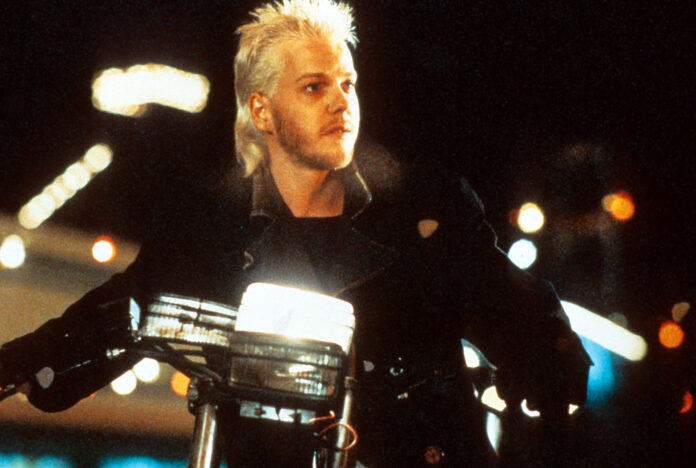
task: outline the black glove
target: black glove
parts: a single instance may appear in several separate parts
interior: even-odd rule
[[[102,357],[107,349],[115,349],[125,347],[132,342],[130,316],[128,312],[128,297],[97,307],[91,314],[88,320],[66,320],[65,318],[50,320],[35,331],[7,343],[0,348],[0,388],[12,384],[20,384],[31,380],[39,370],[47,366],[51,367],[57,372],[64,370],[91,359]]]
[[[569,403],[580,406],[586,402],[589,371],[592,361],[584,349],[578,336],[569,329],[565,323],[559,321],[548,328],[544,336],[538,336],[520,349],[519,355],[500,365],[496,374],[496,385],[499,395],[510,405],[517,405],[526,398],[529,409],[541,411],[543,417],[553,419],[567,416]]]
[[[18,338],[3,345],[0,349],[0,387],[4,388],[12,384],[17,385],[29,381],[35,373],[45,366],[55,351],[54,343],[58,342],[57,338],[50,328],[45,326],[32,333]]]

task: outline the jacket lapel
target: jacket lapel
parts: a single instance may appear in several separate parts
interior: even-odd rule
[[[355,288],[378,275],[396,261],[398,254],[394,247],[381,244],[354,227],[354,223],[372,200],[372,194],[353,163],[341,172],[346,190],[346,212],[341,222],[345,223],[342,229],[337,229],[335,237],[331,239],[331,249],[324,251],[312,251],[308,254],[320,260],[312,262],[315,274],[305,274],[305,283],[317,282],[316,286],[328,295],[337,296]],[[269,172],[263,170],[254,176],[253,185],[252,208],[250,214],[250,223],[255,233],[244,253],[245,260],[244,269],[248,274],[265,259],[276,254],[274,250],[279,243],[280,224],[292,215],[280,196]]]

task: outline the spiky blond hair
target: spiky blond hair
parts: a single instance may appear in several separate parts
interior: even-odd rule
[[[253,124],[248,104],[249,96],[255,92],[262,92],[272,96],[276,81],[282,65],[279,59],[278,45],[288,40],[299,39],[325,38],[332,41],[344,42],[354,47],[358,42],[354,30],[352,9],[349,5],[331,0],[283,0],[265,4],[251,12],[253,20],[239,27],[237,31],[240,37],[238,51],[234,59],[235,87],[237,110],[235,126],[235,148],[237,160],[241,163],[247,176],[253,173],[266,157],[267,150],[265,140],[261,132]]]

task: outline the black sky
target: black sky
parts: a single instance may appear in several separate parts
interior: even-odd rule
[[[688,22],[692,8],[685,2],[632,2],[598,1],[573,2],[407,1],[354,1],[360,41],[356,54],[363,118],[362,135],[387,146],[400,157],[454,168],[469,179],[485,201],[491,221],[507,241],[506,213],[521,199],[532,196],[595,206],[604,189],[623,189],[633,193],[638,209],[631,226],[625,225],[628,252],[639,251],[632,258],[635,281],[642,282],[658,267],[682,276],[689,273],[684,256],[695,233],[689,214],[693,197],[691,159],[696,148],[692,121],[694,44]],[[2,90],[0,208],[13,213],[93,144],[101,140],[112,145],[116,153],[113,167],[54,215],[57,221],[137,239],[142,238],[149,212],[168,200],[167,187],[189,173],[203,175],[230,158],[233,99],[231,63],[234,47],[234,28],[256,2],[246,1],[123,1],[2,3]],[[165,63],[207,75],[213,85],[207,109],[197,116],[158,107],[139,120],[98,113],[90,103],[90,78],[101,69],[145,62]],[[556,164],[564,148],[578,144],[601,146],[606,157],[601,175],[584,173],[573,184],[574,174]]]

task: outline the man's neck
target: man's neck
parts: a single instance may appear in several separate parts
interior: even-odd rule
[[[342,215],[344,206],[344,187],[341,181],[335,177],[335,172],[327,170],[317,170],[297,165],[287,159],[271,158],[270,171],[280,194],[286,204],[295,217],[329,217]]]

